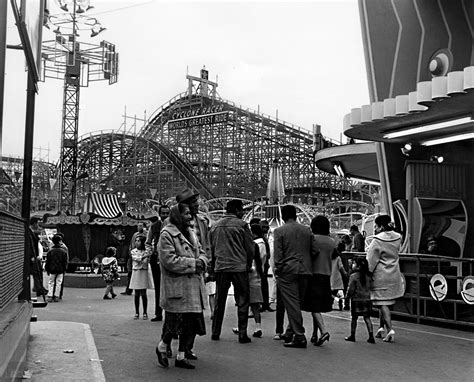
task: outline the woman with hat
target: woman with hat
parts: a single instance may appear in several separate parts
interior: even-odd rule
[[[169,224],[162,229],[158,245],[159,258],[161,267],[161,287],[160,304],[165,312],[165,318],[163,329],[162,338],[156,349],[159,364],[165,367],[169,367],[166,349],[176,335],[180,338],[178,352],[175,362],[176,367],[188,369],[195,369],[194,365],[190,363],[188,359],[198,359],[191,349],[195,335],[202,335],[206,334],[203,312],[206,296],[203,276],[207,266],[208,260],[194,232],[190,229],[192,216],[189,207],[185,204],[180,203],[171,208],[169,219]]]

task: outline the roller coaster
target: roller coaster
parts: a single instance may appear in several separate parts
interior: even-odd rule
[[[354,199],[371,203],[370,196],[363,186],[318,170],[313,160],[313,155],[318,149],[332,146],[336,143],[322,136],[319,132],[311,133],[297,126],[248,108],[244,108],[222,98],[216,93],[217,84],[207,80],[205,76],[200,78],[187,75],[188,90],[174,97],[159,107],[135,134],[125,131],[99,132],[80,137],[78,153],[78,172],[89,176],[77,182],[78,199],[91,190],[112,190],[126,196],[131,208],[137,208],[137,202],[142,204],[149,198],[161,201],[168,199],[187,186],[199,191],[204,201],[231,196],[260,201],[265,196],[270,167],[274,159],[278,160],[281,166],[287,198],[307,205],[344,199]]]
[[[188,87],[186,91],[175,96],[162,105],[134,131],[123,128],[113,131],[89,133],[79,138],[77,154],[77,173],[73,183],[59,191],[52,180],[59,173],[57,165],[43,164],[44,170],[38,170],[36,189],[45,190],[38,198],[43,199],[38,203],[33,198],[32,207],[51,209],[56,198],[61,198],[63,210],[73,213],[79,212],[87,193],[92,191],[117,193],[125,204],[128,212],[141,212],[148,208],[147,201],[162,202],[174,196],[184,188],[188,187],[198,191],[203,199],[218,201],[223,198],[236,197],[264,203],[271,165],[276,158],[281,167],[286,196],[285,201],[310,206],[330,205],[340,200],[355,200],[372,204],[372,191],[369,186],[347,180],[318,170],[313,159],[315,152],[320,149],[333,146],[337,143],[323,136],[316,127],[310,132],[292,124],[221,98],[217,92],[217,84],[207,79],[207,71],[201,70],[201,78],[187,75]],[[71,205],[65,205],[64,200],[71,200],[71,193],[78,199]],[[221,208],[223,204],[216,203],[216,208]]]

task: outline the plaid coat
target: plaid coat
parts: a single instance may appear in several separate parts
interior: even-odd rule
[[[161,270],[160,299],[160,305],[165,311],[173,313],[198,313],[202,312],[204,308],[203,303],[207,302],[203,273],[196,273],[196,260],[201,259],[207,267],[208,260],[207,257],[193,231],[191,234],[191,241],[188,241],[175,225],[171,223],[164,227],[161,233],[158,245],[158,251]]]

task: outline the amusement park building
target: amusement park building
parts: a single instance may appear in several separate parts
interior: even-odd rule
[[[380,182],[383,211],[391,215],[404,236],[402,266],[406,279],[406,292],[403,305],[395,308],[401,315],[444,322],[474,324],[472,289],[474,249],[474,200],[470,195],[473,188],[474,160],[474,122],[472,118],[474,110],[474,5],[472,1],[421,1],[359,0],[371,104],[354,108],[344,118],[344,133],[347,137],[367,142],[324,149],[315,154],[317,167],[329,173]],[[434,235],[439,243],[436,256],[422,255],[427,249],[427,239]],[[434,276],[444,280],[445,293],[439,295],[433,283]]]

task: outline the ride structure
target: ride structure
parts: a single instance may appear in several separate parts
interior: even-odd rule
[[[355,199],[371,203],[373,198],[364,185],[320,171],[315,166],[313,156],[319,149],[336,145],[331,139],[323,137],[318,126],[314,126],[313,132],[257,111],[246,108],[221,98],[217,92],[218,83],[208,80],[208,70],[202,68],[200,77],[187,75],[188,86],[186,91],[177,95],[158,108],[136,133],[126,130],[92,134],[82,137],[78,143],[78,173],[88,173],[88,178],[77,181],[78,191],[82,196],[91,190],[107,190],[127,195],[128,208],[137,209],[150,198],[162,201],[174,196],[186,186],[197,190],[205,200],[209,200],[232,196],[254,201],[264,201],[272,163],[275,158],[280,164],[285,187],[285,200],[301,204],[313,205],[345,199]]]
[[[64,88],[61,145],[61,150],[58,164],[59,170],[59,181],[58,210],[67,210],[74,214],[76,206],[76,183],[85,173],[78,175],[77,167],[80,87],[89,87],[89,82],[106,80],[111,84],[117,83],[118,69],[118,54],[115,50],[115,45],[105,41],[95,44],[78,41],[79,32],[90,31],[90,37],[94,37],[105,30],[97,19],[86,14],[89,9],[93,8],[90,4],[90,0],[60,0],[58,4],[63,12],[58,14],[46,15],[45,26],[49,29],[54,28],[55,40],[43,41],[43,64],[44,72],[42,78],[64,79]]]

